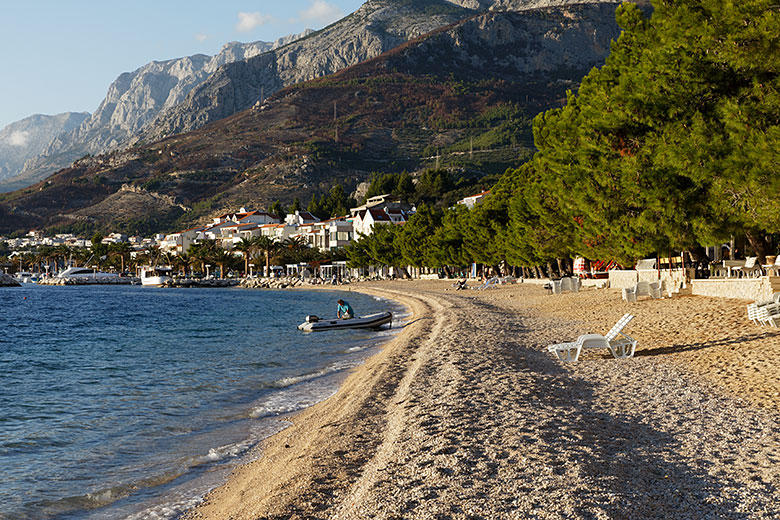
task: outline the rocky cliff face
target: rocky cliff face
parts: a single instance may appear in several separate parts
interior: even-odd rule
[[[0,183],[18,173],[26,161],[42,153],[46,146],[59,134],[72,131],[80,125],[89,117],[89,113],[74,113],[70,112],[52,116],[38,114],[13,123],[0,130]]]
[[[190,93],[182,103],[164,112],[140,134],[146,142],[170,135],[193,130],[209,122],[223,118],[250,107],[258,100],[263,92],[267,96],[286,86],[330,74],[374,57],[407,41],[475,14],[474,10],[442,0],[369,0],[356,12],[324,29],[284,47],[247,60],[226,65]]]
[[[607,0],[369,0],[358,11],[325,29],[292,44],[247,60],[230,64],[222,68],[191,92],[181,104],[160,113],[156,120],[141,132],[140,139],[151,141],[175,134],[193,130],[209,122],[226,117],[251,106],[258,101],[263,91],[266,96],[286,86],[329,74],[379,55],[413,38],[487,10],[516,11],[583,4],[615,4]],[[611,11],[605,11],[606,23],[614,24],[614,5]],[[638,0],[642,4],[650,1]]]
[[[310,30],[298,35],[292,35],[273,42],[227,43],[216,56],[198,55],[147,64],[132,72],[122,74],[111,84],[105,98],[95,112],[75,128],[70,127],[49,137],[48,141],[35,154],[25,156],[24,161],[15,160],[16,168],[8,170],[22,183],[32,184],[85,155],[103,153],[123,146],[159,113],[180,103],[190,91],[221,67],[229,63],[249,59],[311,34]]]

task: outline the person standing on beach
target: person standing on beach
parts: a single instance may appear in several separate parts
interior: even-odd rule
[[[354,317],[354,312],[350,304],[339,298],[338,302],[337,317],[343,319],[349,319]]]

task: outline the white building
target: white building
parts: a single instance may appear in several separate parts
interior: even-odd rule
[[[205,228],[203,227],[195,227],[183,231],[166,235],[160,243],[160,248],[165,251],[176,254],[180,254],[187,253],[191,245],[197,242],[199,233],[203,232]]]
[[[253,223],[260,224],[279,223],[280,219],[277,217],[268,213],[260,211],[248,211],[242,207],[238,213],[230,213],[218,216],[213,219],[213,225],[218,225],[226,222],[243,223]]]
[[[297,211],[293,214],[288,214],[285,219],[285,224],[293,226],[299,226],[316,223],[320,221],[318,218],[309,212],[305,211]]]
[[[374,226],[376,225],[393,224],[394,222],[384,209],[375,209],[371,208],[358,211],[354,217],[352,223],[355,236],[366,235],[370,235]]]
[[[472,209],[475,206],[481,203],[485,198],[489,196],[491,192],[489,190],[475,195],[463,198],[456,203],[465,205],[468,209]]]

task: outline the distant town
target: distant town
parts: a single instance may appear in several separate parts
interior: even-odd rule
[[[329,275],[343,273],[345,265],[343,250],[360,237],[371,235],[376,226],[404,224],[417,211],[414,206],[390,195],[380,195],[367,199],[364,204],[350,209],[348,215],[322,220],[307,211],[296,210],[282,218],[266,211],[243,208],[214,217],[210,224],[167,234],[156,234],[150,237],[132,236],[116,233],[88,238],[65,233],[46,236],[43,232],[34,230],[19,238],[0,238],[8,256],[0,255],[3,271],[8,274],[20,274],[34,279],[53,276],[59,271],[74,265],[118,271],[131,275],[137,274],[127,269],[133,264],[137,271],[144,264],[167,264],[180,266],[183,274],[200,264],[200,275],[210,276],[209,267],[215,267],[213,274],[225,277],[227,268],[231,275],[251,276],[257,274],[268,276],[296,272],[308,262],[270,266],[270,252],[286,249],[290,251],[309,251],[310,255],[293,255],[296,259],[310,257],[312,252],[318,252],[317,263],[337,262],[340,272],[329,271]],[[484,192],[457,201],[469,208],[480,203],[490,192]],[[202,249],[208,249],[212,252],[221,250],[228,254],[210,264]],[[260,265],[263,256],[250,256],[264,251],[264,265]],[[222,264],[216,273],[217,263]]]

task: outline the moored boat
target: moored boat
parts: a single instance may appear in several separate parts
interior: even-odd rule
[[[57,278],[76,279],[85,279],[89,278],[96,279],[117,278],[120,276],[116,273],[110,273],[98,271],[94,269],[86,267],[69,267],[57,275]]]
[[[142,286],[147,286],[160,287],[172,280],[171,274],[173,269],[169,267],[153,266],[155,267],[144,266],[140,268],[140,278]]]
[[[37,283],[41,277],[38,276],[40,275],[25,271],[20,271],[16,273],[15,278],[19,283]]]
[[[384,325],[392,322],[392,313],[388,311],[378,313],[349,319],[321,319],[316,316],[307,316],[305,322],[298,325],[298,329],[307,332],[343,329],[376,329],[380,328]]]

